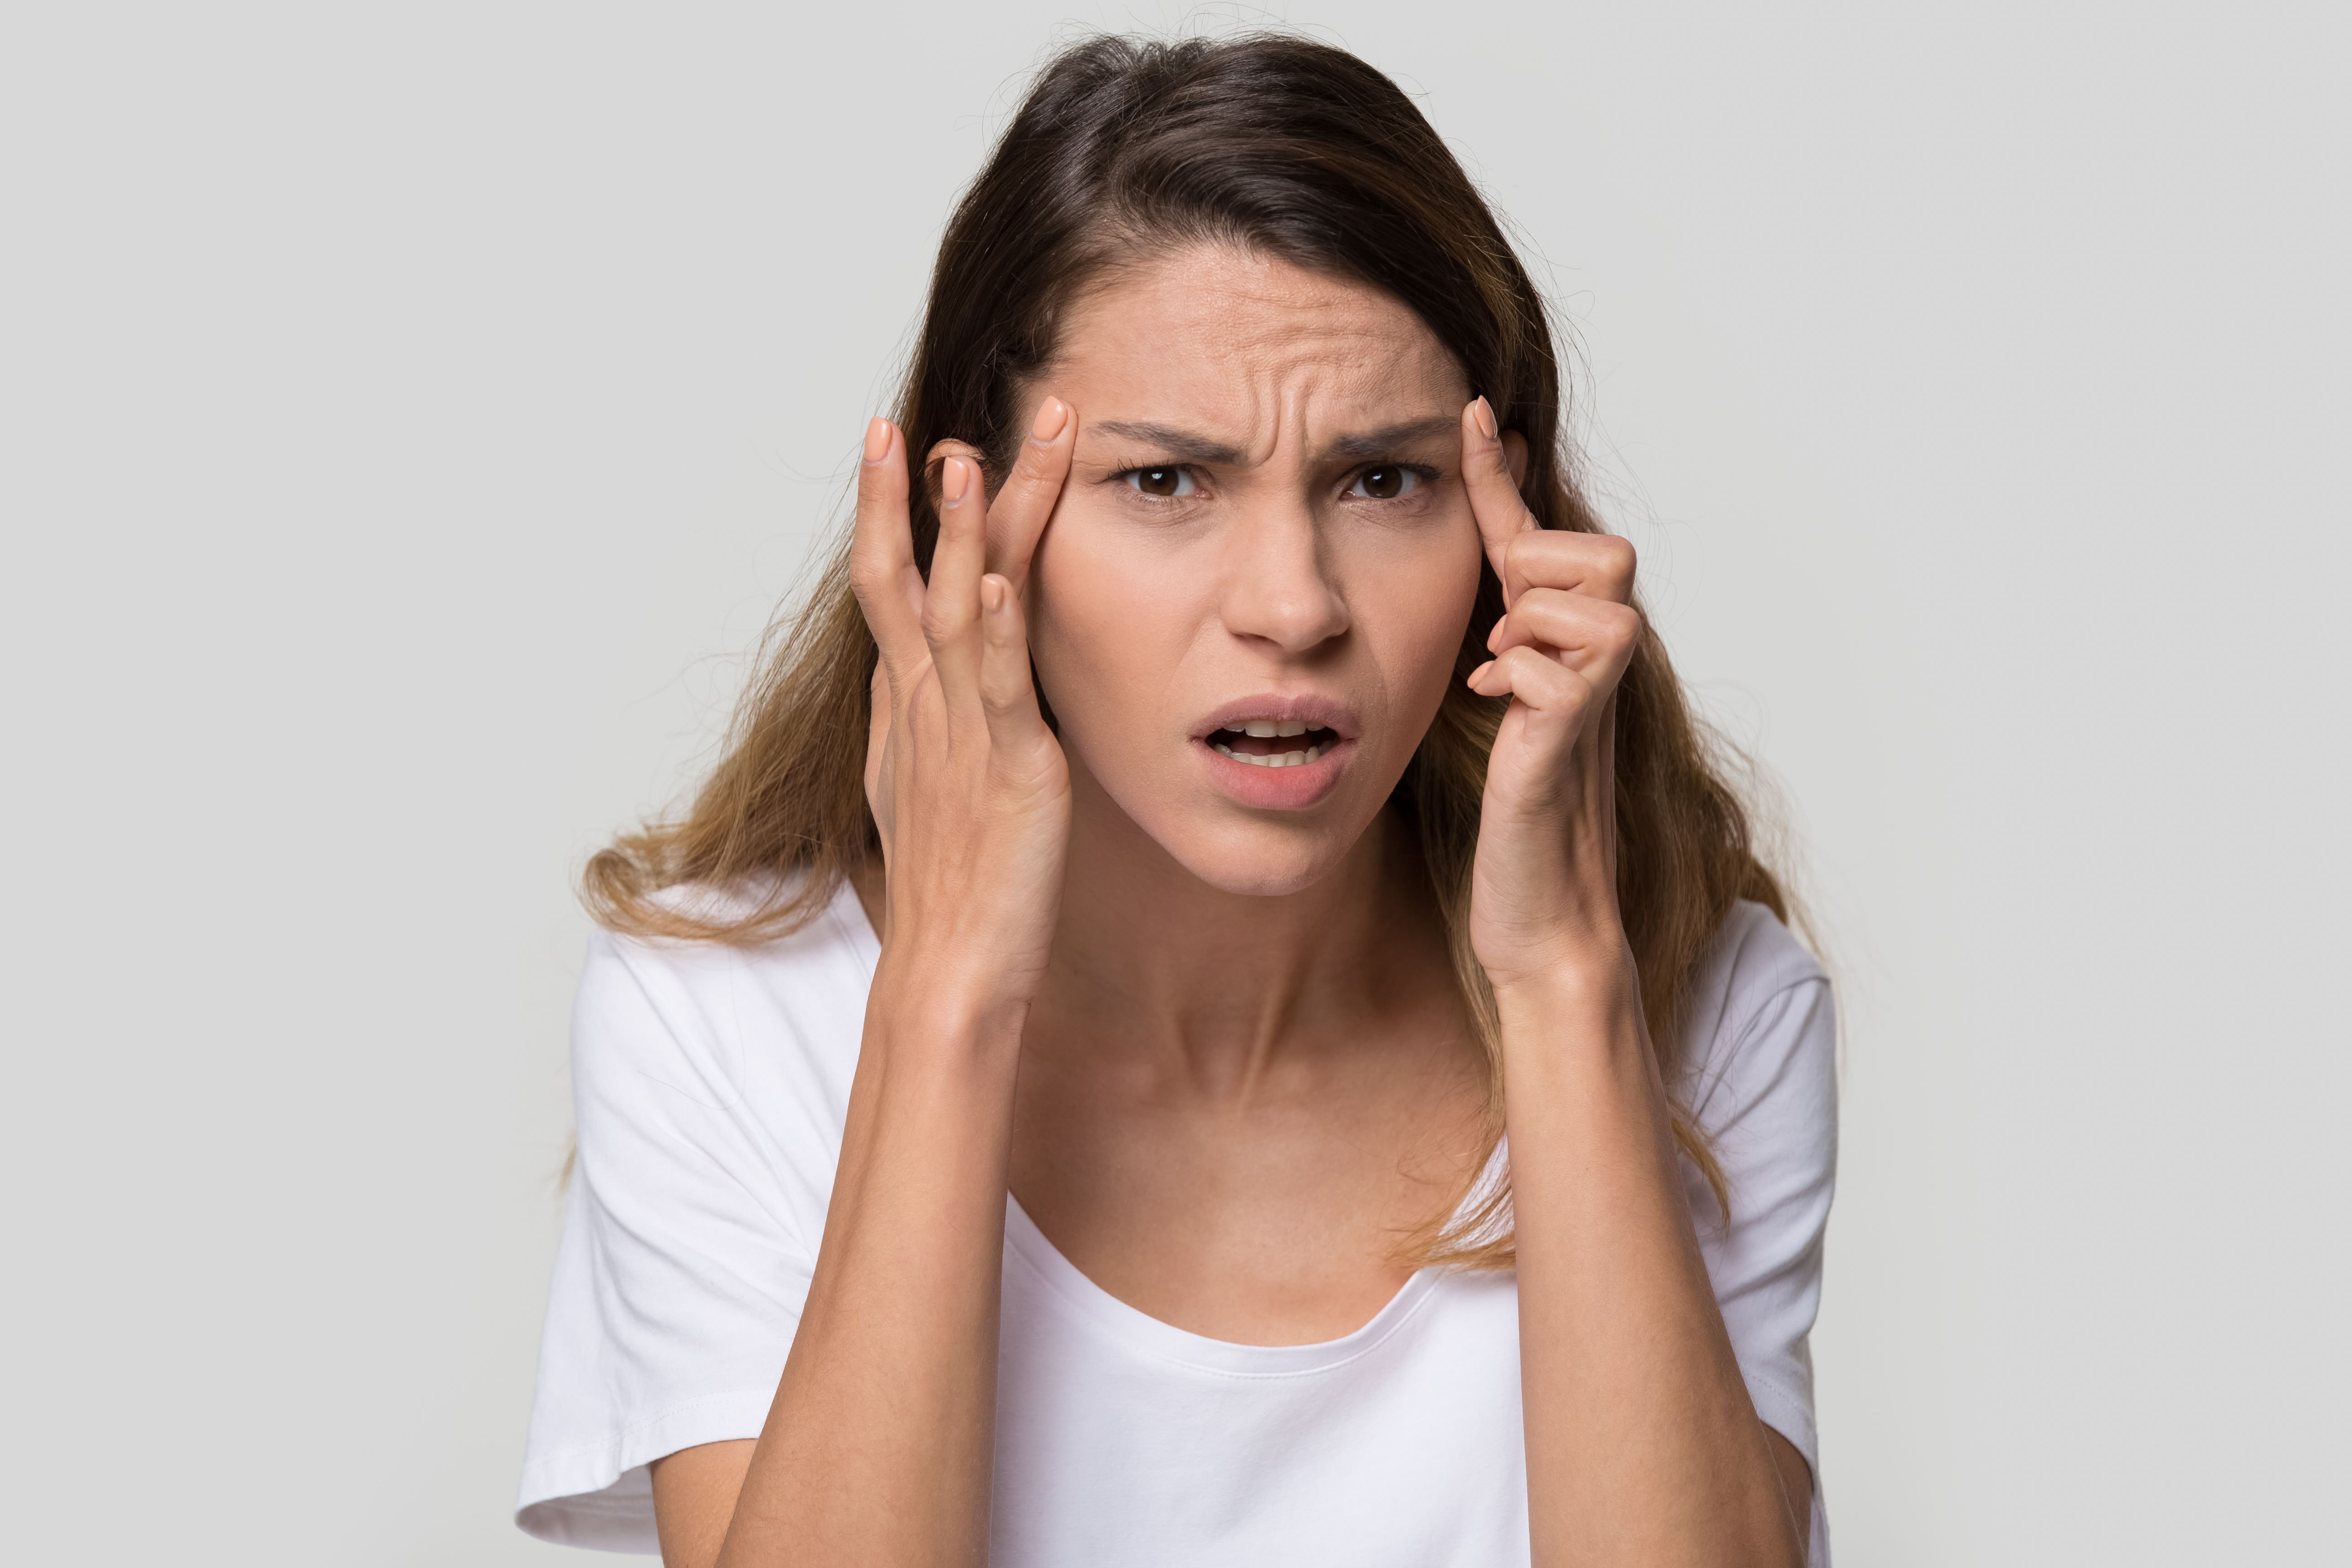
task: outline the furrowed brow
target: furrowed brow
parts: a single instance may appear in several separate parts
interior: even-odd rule
[[[1093,423],[1092,429],[1147,443],[1181,460],[1210,464],[1238,464],[1244,458],[1241,449],[1180,428],[1147,422],[1106,421]]]
[[[1342,434],[1327,444],[1329,457],[1369,459],[1392,456],[1399,448],[1458,430],[1458,418],[1447,416],[1435,416],[1369,432]]]

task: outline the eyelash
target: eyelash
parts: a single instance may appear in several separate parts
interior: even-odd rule
[[[1352,496],[1368,477],[1376,473],[1391,472],[1410,477],[1412,482],[1397,496],[1384,498],[1367,496],[1358,498],[1370,500],[1401,500],[1433,482],[1437,477],[1434,470],[1423,465],[1386,462],[1368,465],[1357,470],[1343,495]]]
[[[1401,500],[1437,479],[1436,471],[1423,465],[1387,462],[1367,464],[1351,474],[1342,496],[1370,500]],[[1201,488],[1190,466],[1171,464],[1140,466],[1118,471],[1111,476],[1114,482],[1123,483],[1146,499],[1157,501],[1187,500]],[[1398,473],[1411,477],[1412,483],[1395,497],[1355,496],[1356,491],[1369,475],[1383,472]],[[1174,473],[1180,484],[1192,489],[1171,495],[1158,495],[1143,490],[1140,481],[1144,475]]]
[[[1143,489],[1139,479],[1146,474],[1175,474],[1181,485],[1191,486],[1195,492],[1200,488],[1191,468],[1171,464],[1141,466],[1122,470],[1112,476],[1115,481],[1123,483],[1147,500],[1160,501],[1190,499],[1188,492],[1167,496],[1156,495]]]

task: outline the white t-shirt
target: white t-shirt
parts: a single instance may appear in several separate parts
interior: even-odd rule
[[[579,1153],[554,1273],[518,1510],[521,1528],[549,1542],[650,1553],[656,1548],[647,1464],[669,1452],[761,1433],[804,1300],[824,1221],[878,942],[847,886],[821,917],[789,938],[751,949],[593,937],[581,984],[572,1037]],[[1268,1564],[1488,1568],[1529,1562],[1515,1285],[1511,1275],[1423,1269],[1361,1330],[1325,1343],[1265,1348],[1214,1341],[1154,1320],[1095,1286],[1008,1199],[992,1508],[992,1568]],[[1728,1229],[1696,1172],[1685,1171],[1708,1271],[1757,1411],[1818,1468],[1807,1335],[1815,1317],[1835,1151],[1832,1010],[1822,972],[1765,909],[1740,904],[1704,970],[1692,1007],[1689,1103],[1712,1137],[1734,1195]],[[1817,1489],[1812,1563],[1828,1563]]]

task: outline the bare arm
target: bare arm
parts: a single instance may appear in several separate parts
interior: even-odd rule
[[[1540,1564],[1801,1563],[1810,1515],[1811,1479],[1795,1449],[1758,1419],[1735,1359],[1693,1231],[1665,1110],[1628,968],[1613,988],[1606,975],[1564,977],[1547,993],[1517,993],[1504,1002],[1504,1037],[1517,1246],[1528,1449],[1536,1560]]]
[[[760,1438],[688,1450],[655,1467],[655,1502],[665,1560],[676,1568],[979,1563],[986,1560],[1002,1251],[1013,1086],[1023,1020],[1046,960],[1067,837],[1068,773],[1032,691],[1017,589],[1067,467],[1075,417],[1048,399],[1034,439],[992,509],[970,459],[950,457],[943,470],[940,536],[927,584],[911,557],[904,439],[877,420],[861,475],[853,580],[882,654],[866,781],[887,860],[888,927],[872,989],[830,1207],[802,1320]],[[982,573],[992,553],[1006,573]]]
[[[1470,678],[1475,689],[1512,698],[1490,760],[1473,896],[1472,939],[1498,999],[1516,1222],[1531,1533],[1539,1568],[1610,1568],[1802,1564],[1811,1485],[1801,1458],[1757,1417],[1714,1298],[1684,1195],[1664,1088],[1659,1079],[1616,900],[1612,696],[1642,632],[1632,597],[1633,552],[1621,539],[1539,530],[1518,495],[1513,459],[1481,401],[1465,412],[1465,473],[1509,609],[1488,643],[1497,657]]]

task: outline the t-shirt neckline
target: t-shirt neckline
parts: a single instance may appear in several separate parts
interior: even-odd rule
[[[1429,1266],[1416,1271],[1365,1324],[1339,1339],[1295,1345],[1265,1346],[1213,1339],[1159,1320],[1105,1290],[1063,1255],[1008,1191],[1006,1226],[1007,1253],[1031,1268],[1079,1318],[1132,1352],[1175,1363],[1230,1375],[1283,1376],[1321,1371],[1343,1365],[1373,1350],[1410,1321],[1449,1269]],[[847,934],[871,978],[878,961],[881,942],[846,877],[833,901],[831,912]]]
[[[1296,1345],[1261,1346],[1213,1339],[1159,1320],[1105,1290],[1069,1261],[1008,1192],[1006,1241],[1009,1255],[1028,1268],[1082,1320],[1134,1352],[1193,1368],[1232,1375],[1288,1376],[1336,1368],[1371,1352],[1412,1319],[1447,1270],[1436,1267],[1418,1269],[1363,1326],[1339,1339]]]

